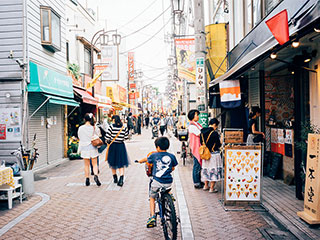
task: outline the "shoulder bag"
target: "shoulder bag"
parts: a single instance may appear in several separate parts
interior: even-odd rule
[[[207,144],[209,140],[211,135],[214,131],[211,131],[211,132],[208,137],[206,143],[204,140],[203,134],[201,134],[203,142],[199,149],[200,158],[206,160],[210,160],[211,156],[211,152],[206,145]],[[215,146],[215,143],[212,149],[212,152]]]
[[[103,145],[104,144],[102,140],[101,140],[99,136],[95,136],[95,128],[94,126],[93,135],[92,133],[91,143],[94,147],[98,147]]]
[[[111,145],[116,139],[120,134],[124,127],[123,125],[122,127],[117,134],[109,144],[107,144],[106,153],[105,157],[105,161],[109,160],[108,159],[108,155],[109,149]]]

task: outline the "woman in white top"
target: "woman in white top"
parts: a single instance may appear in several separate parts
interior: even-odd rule
[[[85,118],[84,116],[85,122],[85,124],[79,127],[78,131],[79,143],[79,150],[81,154],[81,156],[84,160],[85,166],[85,171],[86,183],[85,181],[86,186],[89,186],[90,184],[89,174],[90,160],[91,159],[93,167],[94,176],[94,180],[99,187],[101,184],[98,177],[97,158],[99,154],[98,149],[91,144],[92,137],[95,136],[99,136],[98,130],[94,127],[94,117],[92,113],[86,113]]]
[[[166,129],[166,125],[167,123],[166,118],[162,115],[161,114],[160,125],[160,131],[162,136],[163,136]]]

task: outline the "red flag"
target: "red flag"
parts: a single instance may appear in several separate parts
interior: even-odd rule
[[[288,41],[289,41],[289,36],[288,17],[287,12],[288,11],[284,10],[279,13],[268,20],[267,19],[266,23],[273,35],[279,43],[281,45],[282,45]]]

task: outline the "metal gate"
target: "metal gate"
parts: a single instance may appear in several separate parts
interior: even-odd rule
[[[249,88],[249,105],[250,107],[255,106],[260,106],[260,88],[259,79],[257,78],[249,78],[248,82]]]

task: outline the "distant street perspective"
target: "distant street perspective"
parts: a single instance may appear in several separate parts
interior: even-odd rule
[[[120,239],[211,240],[316,240],[320,239],[320,43],[320,0],[314,0],[90,0],[0,0],[0,240],[35,239],[87,239],[116,240]]]

